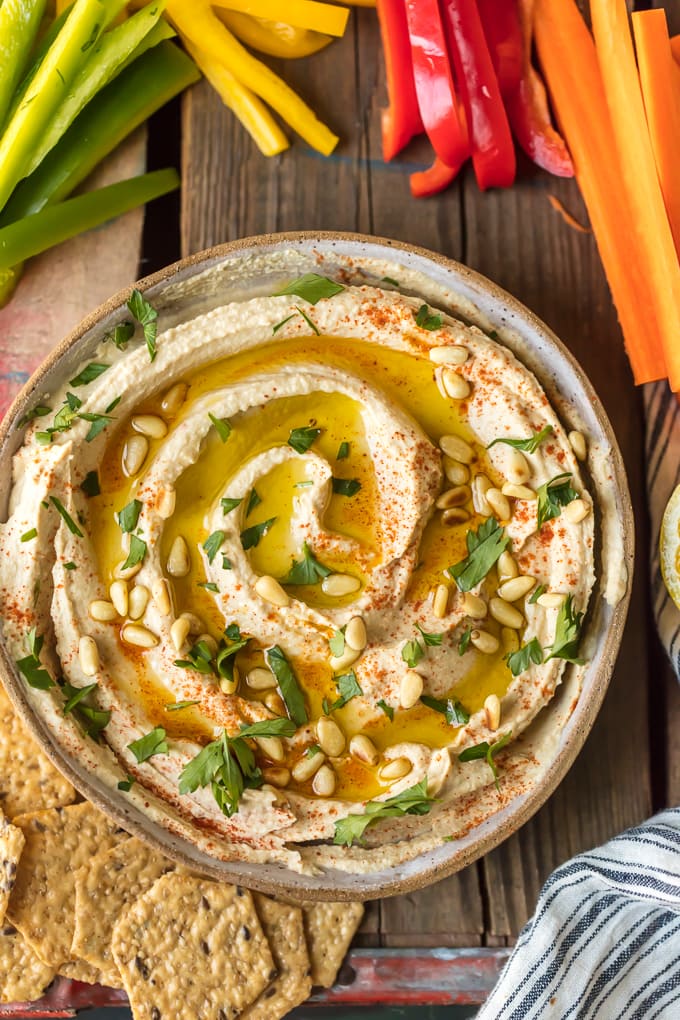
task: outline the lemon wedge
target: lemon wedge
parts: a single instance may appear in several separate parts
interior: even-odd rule
[[[668,592],[676,605],[680,609],[680,484],[674,491],[669,500],[665,510],[662,522],[659,541],[661,574]]]

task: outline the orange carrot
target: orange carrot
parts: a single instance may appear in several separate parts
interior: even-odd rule
[[[625,0],[591,0],[590,6],[596,49],[616,143],[611,157],[619,167],[633,225],[633,232],[625,246],[643,269],[651,301],[655,309],[654,322],[665,355],[667,373],[673,390],[680,391],[680,267],[661,190],[648,129],[626,7]]]
[[[584,199],[618,314],[636,383],[663,378],[666,372],[654,316],[654,307],[649,297],[649,283],[643,268],[631,251],[633,224],[617,168],[616,145],[593,40],[574,0],[536,0],[534,28],[538,55],[559,125],[571,153],[576,177]]]
[[[680,136],[680,92],[675,87],[677,69],[671,51],[665,12],[661,8],[635,13],[632,18],[641,85],[651,142],[662,192],[675,244],[676,254],[680,256],[680,178],[677,171],[677,147]]]

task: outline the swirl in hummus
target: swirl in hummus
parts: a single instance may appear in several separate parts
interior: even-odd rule
[[[387,287],[333,285],[304,278],[277,295],[234,302],[146,338],[126,327],[104,341],[62,391],[43,400],[16,456],[9,518],[0,535],[0,598],[6,642],[27,684],[32,703],[68,752],[157,821],[222,860],[279,861],[301,871],[330,866],[363,872],[410,857],[420,838],[434,845],[482,820],[522,789],[522,734],[554,694],[568,662],[578,661],[578,631],[594,581],[592,505],[578,466],[586,451],[582,435],[568,437],[535,377],[497,339]]]

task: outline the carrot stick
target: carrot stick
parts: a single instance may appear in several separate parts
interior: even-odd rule
[[[677,252],[680,257],[680,181],[677,171],[677,145],[680,138],[680,92],[675,88],[677,69],[671,51],[665,12],[661,8],[633,14],[632,18],[642,91],[652,147],[664,200]]]
[[[665,358],[668,375],[673,391],[680,389],[680,269],[654,159],[636,65],[625,0],[591,0],[591,17],[596,48],[616,142],[615,152],[632,218],[633,232],[626,245],[644,270],[651,300],[655,308],[655,321]]]
[[[643,267],[631,251],[634,232],[626,194],[621,186],[615,154],[616,145],[593,40],[573,0],[536,0],[534,28],[538,55],[559,125],[570,150],[577,180],[583,196],[617,310],[636,383],[663,378],[666,373],[653,304],[649,297],[650,284]]]

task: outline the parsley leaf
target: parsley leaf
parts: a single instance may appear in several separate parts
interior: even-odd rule
[[[136,535],[132,534],[130,542],[130,549],[127,557],[125,561],[122,565],[121,570],[125,570],[135,566],[143,561],[146,554],[147,548],[146,542],[141,539]]]
[[[64,569],[70,570],[74,570],[77,569],[77,565],[74,561],[71,561],[64,563]]]
[[[247,505],[246,512],[246,517],[249,516],[253,509],[255,509],[262,501],[261,497],[260,497],[255,488],[253,488],[250,493]]]
[[[218,585],[214,582],[197,582],[197,586],[214,593],[218,593],[219,589]]]
[[[280,718],[274,719],[265,719],[249,725],[242,725],[240,728],[239,736],[244,738],[267,737],[291,737],[295,734],[296,726],[292,719]]]
[[[458,755],[459,760],[462,762],[484,759],[493,773],[496,789],[500,790],[498,772],[494,757],[510,741],[513,731],[509,731],[494,743],[490,745],[486,740],[477,745],[467,748]]]
[[[510,539],[499,525],[495,518],[490,517],[482,523],[476,531],[470,530],[466,536],[468,555],[465,559],[447,569],[450,575],[454,578],[459,589],[464,592],[469,591],[481,582],[509,544]]]
[[[558,610],[554,642],[550,648],[547,661],[553,658],[559,658],[577,664],[583,664],[584,660],[577,657],[578,646],[584,613],[574,612],[573,595],[568,595]]]
[[[99,495],[101,491],[98,473],[96,469],[88,472],[80,486],[81,491],[89,498]]]
[[[230,817],[238,810],[240,798],[245,788],[259,787],[262,783],[262,774],[256,763],[253,753],[243,736],[229,738],[224,731],[221,737],[205,746],[197,756],[185,766],[179,778],[179,794],[191,793],[200,787],[210,786],[213,796],[221,811]]]
[[[221,506],[225,515],[230,512],[241,504],[243,498],[232,498],[226,497],[221,499]]]
[[[249,527],[240,533],[240,538],[244,552],[257,546],[262,538],[278,519],[274,517]]]
[[[296,676],[279,644],[266,651],[266,657],[269,666],[278,681],[281,694],[291,718],[298,726],[306,725],[308,718],[303,693],[300,687]]]
[[[333,493],[349,497],[356,495],[361,490],[361,482],[357,479],[347,479],[332,477],[332,489]]]
[[[142,327],[150,359],[153,363],[157,352],[156,344],[158,323],[158,313],[144,297],[138,289],[134,289],[127,303],[128,309],[133,317]]]
[[[445,716],[447,723],[453,726],[465,725],[469,721],[470,715],[463,706],[460,701],[451,699],[441,700],[431,697],[423,695],[420,699],[422,703],[431,709]]]
[[[40,655],[44,639],[42,635],[37,635],[35,626],[26,635],[26,645],[30,654],[16,661],[17,667],[30,687],[40,690],[48,690],[56,685],[50,674],[41,664]]]
[[[117,349],[124,350],[128,342],[132,337],[134,333],[134,324],[126,321],[117,325],[110,331],[105,334],[104,340],[113,342]]]
[[[69,380],[70,385],[74,387],[78,387],[86,385],[95,380],[111,367],[109,364],[92,362],[85,367],[77,376]]]
[[[283,583],[294,585],[311,585],[328,576],[333,571],[317,560],[305,542],[303,546],[303,559],[299,561],[294,561],[287,576],[283,579]]]
[[[541,529],[544,523],[560,515],[562,507],[579,497],[579,493],[570,486],[571,473],[565,473],[557,476],[537,489],[537,530]]]
[[[515,651],[508,654],[506,659],[513,676],[517,676],[529,668],[531,663],[540,664],[543,662],[543,651],[537,638],[535,637]]]
[[[364,814],[351,814],[335,822],[334,844],[352,846],[355,841],[361,843],[364,832],[368,826],[382,818],[403,816],[407,814],[423,815],[429,813],[433,799],[427,795],[427,777],[419,783],[397,795],[382,801],[368,801]]]
[[[23,533],[20,537],[20,541],[23,543],[30,541],[36,538],[38,533],[35,527]]]
[[[342,707],[355,697],[363,695],[363,691],[358,682],[356,675],[353,670],[348,673],[336,677],[335,681],[339,696],[328,708],[327,714]]]
[[[295,317],[295,313],[291,313],[291,314],[273,326],[272,331],[273,336],[288,322]]]
[[[434,647],[437,646],[441,646],[443,638],[443,633],[435,633],[425,632],[420,625],[416,623],[416,627],[420,634],[426,646]]]
[[[416,638],[405,643],[401,651],[401,657],[410,668],[414,668],[420,661],[424,654],[424,650]]]
[[[220,419],[211,413],[207,413],[209,418],[216,430],[220,439],[224,443],[226,443],[231,433],[232,429],[231,425],[228,419]]]
[[[310,758],[315,756],[316,754],[321,753],[321,749],[318,744],[314,744],[307,747],[304,752],[306,757]]]
[[[187,700],[165,705],[165,712],[171,712],[178,711],[200,704],[200,700]]]
[[[468,626],[461,636],[458,643],[458,652],[459,656],[464,655],[470,643],[472,631],[473,630],[472,626]]]
[[[350,445],[348,441],[344,441],[340,443],[336,457],[336,459],[339,460],[345,459],[349,457],[350,451]]]
[[[68,714],[90,693],[99,686],[96,680],[94,683],[86,685],[80,688],[72,685],[68,683],[64,683],[62,690],[66,699],[62,710],[64,715]]]
[[[388,717],[391,722],[394,717],[394,708],[386,703],[383,698],[377,702],[377,706],[384,712],[384,714]]]
[[[321,334],[319,329],[307,313],[302,309],[298,306],[296,306],[296,310],[305,321],[315,335],[320,336]]]
[[[21,428],[37,418],[46,416],[52,412],[52,408],[45,405],[37,405],[22,416],[17,423],[17,428]]]
[[[388,276],[381,277],[381,282],[384,282],[398,288],[400,285],[398,281]]]
[[[298,453],[303,454],[309,450],[322,431],[320,428],[308,427],[299,427],[291,430],[287,443]]]
[[[416,324],[420,327],[428,331],[433,331],[441,328],[442,324],[442,319],[441,315],[431,313],[427,304],[422,304],[415,315]]]
[[[332,637],[329,641],[329,648],[332,655],[338,657],[344,653],[345,647],[345,636],[344,632],[345,628],[340,629],[335,631]]]
[[[299,297],[313,305],[322,299],[331,297],[345,290],[345,287],[323,276],[313,273],[307,273],[293,281],[282,289],[276,292],[274,296],[293,295]]]
[[[511,446],[516,449],[530,453],[534,453],[542,442],[554,431],[552,425],[547,425],[538,432],[525,439],[513,439],[500,437],[492,441],[487,447],[487,450],[499,443]]]
[[[107,710],[102,710],[84,704],[77,707],[74,714],[75,714],[88,736],[96,740],[103,729],[109,724],[111,717],[111,712]]]
[[[134,784],[136,779],[128,774],[125,780],[119,781],[117,785],[118,790],[125,792],[129,792]]]
[[[217,530],[209,535],[202,547],[205,551],[209,562],[211,565],[225,539],[225,531]]]
[[[168,753],[169,747],[166,738],[166,732],[164,728],[160,727],[156,727],[151,731],[135,741],[126,746],[131,750],[138,763],[143,763],[155,755],[163,753]]]
[[[535,604],[538,600],[542,594],[544,594],[546,590],[546,586],[543,584],[541,584],[536,587],[534,591],[529,598],[528,601],[529,604]]]
[[[116,515],[119,527],[123,533],[130,533],[137,527],[138,519],[143,505],[140,500],[134,499],[121,510]]]
[[[108,425],[114,419],[109,415],[86,412],[82,412],[78,416],[80,419],[91,423],[88,431],[85,437],[85,441],[89,443],[93,441]]]
[[[51,495],[49,498],[51,502],[61,516],[70,532],[76,536],[81,538],[83,537],[83,533],[58,498]]]

